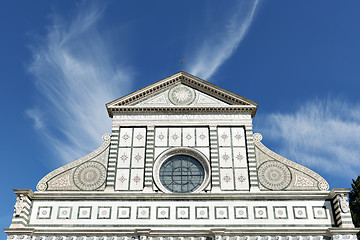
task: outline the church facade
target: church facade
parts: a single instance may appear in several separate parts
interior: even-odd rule
[[[38,240],[131,240],[135,239],[146,240],[289,240],[356,239],[357,230],[352,223],[347,197],[349,189],[329,189],[328,183],[318,174],[271,151],[261,143],[262,137],[260,133],[253,133],[252,122],[259,104],[182,71],[105,105],[112,120],[112,132],[103,136],[103,144],[92,153],[51,172],[39,181],[35,192],[29,189],[14,189],[17,196],[12,222],[9,228],[5,229],[9,239]]]

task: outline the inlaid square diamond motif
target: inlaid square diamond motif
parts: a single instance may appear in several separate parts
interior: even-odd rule
[[[117,210],[117,218],[120,219],[130,219],[130,217],[131,207],[118,207]]]
[[[73,207],[59,207],[58,212],[58,219],[69,219],[71,218],[72,208]]]
[[[304,206],[299,206],[297,207],[293,207],[294,218],[297,219],[306,219],[308,218],[307,215],[306,207]]]
[[[157,207],[157,219],[169,219],[170,217],[170,207]]]
[[[196,128],[196,146],[209,146],[209,129],[207,128]]]
[[[266,219],[268,218],[267,207],[263,206],[258,206],[260,207],[254,207],[254,213],[255,219]]]
[[[91,214],[92,208],[90,207],[78,207],[78,219],[89,219],[91,218]]]
[[[110,219],[111,217],[111,207],[98,207],[98,213],[97,218],[100,219]]]
[[[273,206],[274,215],[275,219],[287,219],[288,217],[287,211],[287,207],[279,206],[275,206],[274,208]]]
[[[45,207],[39,207],[38,210],[37,218],[40,219],[49,219],[51,218],[52,208],[53,207],[47,206]]]
[[[208,207],[195,207],[195,208],[196,219],[208,219],[209,217],[209,211]]]
[[[245,206],[236,206],[235,208],[234,206],[235,218],[236,219],[248,219],[248,208]]]
[[[215,218],[218,219],[228,219],[228,208],[226,207],[215,207]]]
[[[120,131],[120,140],[119,138],[120,142],[119,145],[120,147],[125,146],[131,146],[132,142],[133,133],[132,135],[132,133],[133,129],[131,128],[121,128]]]
[[[317,207],[313,207],[313,212],[315,220],[316,219],[327,219],[327,215],[326,208],[327,207],[321,206]]]
[[[133,146],[145,146],[146,138],[146,128],[134,128],[133,137]]]
[[[232,145],[235,146],[245,146],[245,138],[244,129],[242,128],[233,128],[231,129],[232,139]]]
[[[190,212],[189,207],[176,207],[176,218],[179,219],[189,219],[190,217]]]
[[[150,219],[150,207],[137,207],[137,219]]]
[[[231,139],[230,128],[226,127],[219,127],[218,130],[218,140],[219,146],[231,146]]]
[[[168,128],[159,127],[161,128],[155,128],[155,146],[167,146],[168,144]]]

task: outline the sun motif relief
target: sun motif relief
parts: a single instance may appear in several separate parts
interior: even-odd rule
[[[191,104],[194,100],[195,98],[195,94],[194,90],[186,86],[182,85],[180,85],[173,87],[169,92],[169,100],[175,105],[187,105]]]

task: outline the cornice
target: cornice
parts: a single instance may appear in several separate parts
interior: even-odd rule
[[[141,89],[106,104],[109,116],[113,118],[113,111],[115,110],[124,108],[126,106],[130,106],[135,104],[159,92],[165,91],[176,84],[181,83],[225,102],[231,105],[243,106],[241,108],[250,108],[251,115],[255,116],[256,111],[258,104],[255,102],[217,86],[197,77],[182,71],[177,73]],[[169,110],[165,107],[150,107],[154,110],[146,110],[150,112],[167,111]],[[136,107],[134,108],[127,108],[123,111],[145,112],[143,111],[147,111],[142,107],[140,109]],[[189,107],[185,108],[178,107],[173,109],[192,111],[196,111],[200,109],[194,108]],[[221,107],[216,111],[222,111]],[[116,111],[121,113],[121,110]]]

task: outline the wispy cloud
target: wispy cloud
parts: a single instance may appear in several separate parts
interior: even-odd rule
[[[188,65],[192,65],[189,72],[204,79],[209,79],[226,60],[231,56],[245,36],[250,26],[256,10],[259,0],[251,0],[249,1],[241,1],[238,6],[233,9],[233,12],[224,24],[223,29],[214,28],[211,34],[203,36],[205,38],[197,48],[198,50],[193,53],[194,55],[189,59],[195,59]],[[214,17],[213,21],[218,21],[220,20]]]
[[[292,160],[313,168],[313,169],[331,176],[349,181],[360,173],[360,105],[351,105],[342,99],[328,100],[317,100],[305,103],[294,112],[270,114],[262,121],[266,124],[259,124],[261,131],[265,137],[276,141],[279,147],[281,154]]]
[[[52,15],[53,23],[48,28],[47,35],[42,39],[42,43],[38,46],[32,47],[33,59],[28,69],[35,78],[35,85],[39,93],[34,107],[26,111],[27,116],[34,120],[35,126],[48,142],[49,147],[55,149],[64,162],[69,162],[86,154],[95,149],[101,142],[101,136],[105,133],[110,131],[111,122],[107,115],[104,104],[128,92],[131,77],[128,70],[124,67],[119,67],[119,63],[116,62],[111,42],[103,37],[103,33],[99,31],[98,25],[104,9],[88,4],[79,5],[77,15],[72,19],[64,19],[57,15]],[[121,48],[117,47],[117,53]]]

